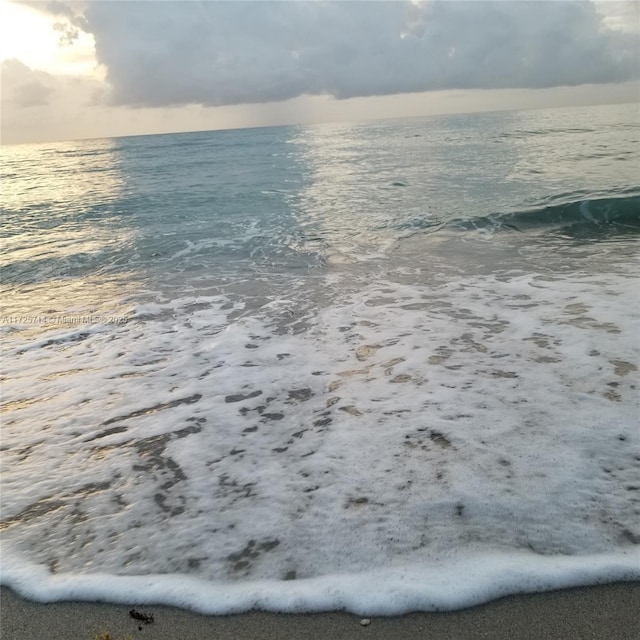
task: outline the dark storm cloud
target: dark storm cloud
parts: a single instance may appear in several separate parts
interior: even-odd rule
[[[608,30],[591,2],[428,2],[417,4],[402,2],[125,2],[91,1],[79,15],[77,8],[70,12],[68,2],[53,2],[57,14],[95,34],[97,60],[106,67],[114,104],[142,106],[164,106],[185,104],[222,105],[278,101],[305,94],[327,94],[340,99],[355,97],[446,89],[534,88],[624,81],[638,77],[638,34]]]

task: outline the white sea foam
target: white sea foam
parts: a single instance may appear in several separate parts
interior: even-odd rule
[[[599,556],[565,557],[541,557],[527,552],[517,552],[460,557],[428,566],[409,565],[357,574],[341,574],[291,581],[249,581],[237,584],[212,583],[184,575],[113,576],[109,574],[53,576],[41,567],[17,562],[12,556],[0,569],[0,580],[28,598],[42,602],[61,600],[98,601],[127,604],[165,604],[189,609],[205,614],[227,614],[259,609],[291,613],[344,610],[361,615],[398,615],[413,611],[440,611],[469,607],[513,593],[527,593],[614,581],[637,580],[640,574],[640,556],[635,549],[622,553]]]
[[[344,608],[363,614],[467,606],[502,594],[618,579],[638,579],[640,433],[637,428],[638,373],[637,312],[632,303],[636,285],[630,271],[612,276],[577,275],[561,280],[532,275],[464,277],[434,286],[382,280],[355,288],[346,273],[329,277],[335,300],[314,310],[306,298],[279,299],[254,310],[224,295],[140,304],[124,325],[47,330],[41,339],[20,344],[18,332],[4,360],[3,489],[3,582],[38,600],[72,598],[171,603],[217,614],[257,607],[288,611]]]

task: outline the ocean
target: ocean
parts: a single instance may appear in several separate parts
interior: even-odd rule
[[[369,615],[462,608],[507,594],[619,580],[640,580],[640,285],[640,107],[636,104],[115,138],[1,148],[2,266],[1,583],[36,601],[67,599],[172,604],[204,612],[346,610]]]

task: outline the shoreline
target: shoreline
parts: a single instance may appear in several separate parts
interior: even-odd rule
[[[69,640],[97,640],[102,633],[109,632],[111,640],[145,639],[162,640],[283,640],[305,638],[328,640],[349,640],[360,637],[370,640],[427,638],[431,640],[489,638],[493,640],[514,640],[539,638],[565,640],[590,638],[635,639],[640,625],[640,580],[566,589],[540,593],[509,596],[471,608],[439,613],[411,613],[400,616],[370,618],[370,624],[363,626],[359,616],[343,612],[287,614],[252,611],[247,613],[222,616],[207,616],[168,606],[113,605],[104,603],[64,602],[45,604],[28,601],[6,587],[0,588],[0,637],[15,640],[32,640],[50,638]],[[148,624],[132,618],[129,613],[132,607],[154,618],[153,623]]]

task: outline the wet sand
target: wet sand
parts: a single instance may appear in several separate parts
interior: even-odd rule
[[[0,593],[0,637],[4,640],[41,640],[48,638],[67,640],[97,640],[103,632],[108,640],[290,640],[304,638],[323,640],[457,639],[524,640],[551,639],[566,640],[579,639],[636,640],[640,626],[640,581],[562,590],[538,594],[511,596],[469,609],[443,613],[413,613],[398,617],[372,618],[365,627],[360,617],[340,612],[297,615],[257,612],[228,616],[205,616],[165,606],[132,606],[76,602],[45,604],[31,603],[3,587]],[[153,622],[146,624],[129,616],[132,607],[145,614],[153,616]]]

